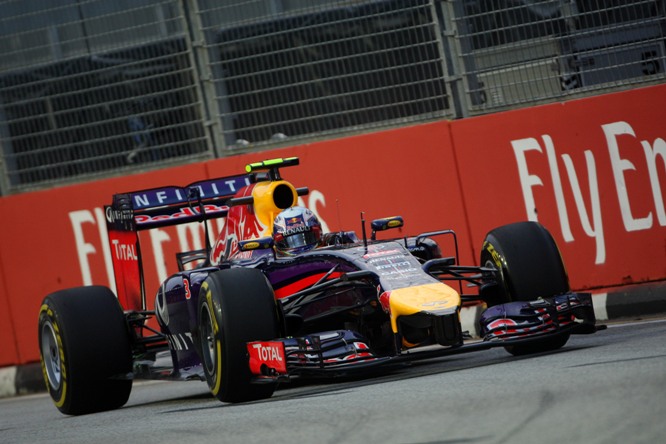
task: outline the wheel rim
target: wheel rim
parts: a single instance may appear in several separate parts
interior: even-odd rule
[[[62,372],[60,354],[60,349],[54,329],[51,322],[47,320],[44,324],[41,331],[41,346],[42,358],[44,362],[45,369],[49,384],[55,390],[59,390],[62,380]]]
[[[216,355],[216,347],[213,326],[212,316],[207,304],[203,304],[201,311],[201,321],[200,325],[201,333],[201,346],[205,369],[209,375],[213,374],[215,369]]]
[[[490,259],[487,259],[485,263],[484,265],[483,263],[483,267],[488,268],[492,268],[496,270],[498,270],[498,268],[496,264]]]

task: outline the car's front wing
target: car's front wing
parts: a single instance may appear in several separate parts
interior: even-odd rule
[[[569,293],[528,302],[515,302],[494,306],[484,311],[480,319],[482,340],[467,342],[459,346],[448,347],[434,346],[410,349],[391,356],[381,355],[373,351],[362,336],[351,330],[330,331],[300,337],[251,342],[247,344],[250,370],[256,383],[289,379],[295,376],[312,376],[343,375],[389,364],[489,349],[493,347],[525,344],[562,334],[589,334],[604,329],[604,325],[596,325],[591,296],[585,293]]]

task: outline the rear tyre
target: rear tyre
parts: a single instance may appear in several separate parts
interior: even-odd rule
[[[278,337],[280,333],[277,307],[272,288],[261,271],[253,269],[234,268],[212,272],[202,284],[198,307],[199,319],[199,345],[205,375],[212,394],[222,402],[242,402],[268,398],[274,393],[276,383],[252,384],[247,353],[246,342],[258,340],[269,340]]]
[[[480,264],[485,267],[496,269],[496,284],[481,289],[480,295],[489,306],[516,301],[529,301],[564,293],[570,291],[567,273],[559,250],[550,233],[538,222],[519,222],[494,229],[487,234],[481,253]],[[569,334],[563,334],[526,344],[504,347],[512,355],[522,355],[558,349],[565,345],[569,338]]]
[[[47,389],[57,408],[64,414],[78,415],[119,408],[127,402],[132,388],[132,356],[129,333],[123,312],[114,294],[107,287],[91,286],[64,290],[48,295],[44,300],[39,312],[38,336],[42,369]]]

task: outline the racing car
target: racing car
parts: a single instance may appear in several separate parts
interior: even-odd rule
[[[317,248],[291,256],[276,255],[273,221],[282,211],[294,207],[307,191],[282,178],[283,169],[299,165],[299,158],[283,158],[248,164],[244,174],[200,181],[183,187],[171,186],[117,194],[105,209],[117,294],[103,285],[63,289],[45,297],[39,313],[39,342],[44,380],[55,405],[63,414],[76,415],[119,408],[128,401],[134,379],[205,380],[213,396],[224,402],[243,402],[271,397],[279,384],[299,378],[347,375],[413,360],[499,347],[518,355],[554,350],[564,346],[571,334],[592,334],[605,326],[596,325],[591,294],[571,291],[559,249],[548,231],[537,222],[519,222],[493,229],[485,236],[478,265],[460,265],[456,233],[449,229],[393,238],[390,231],[405,226],[401,216],[372,220],[368,226],[361,212],[360,230],[323,233]],[[168,277],[154,293],[154,304],[149,305],[145,288],[139,231],[187,223],[203,223],[205,248],[177,253],[178,271]],[[485,304],[477,326],[481,338],[473,338],[461,328],[460,314],[463,304]],[[224,217],[224,226],[214,244],[209,241],[209,220]],[[454,247],[450,255],[442,254],[441,237]]]

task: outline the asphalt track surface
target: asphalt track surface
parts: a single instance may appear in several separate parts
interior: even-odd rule
[[[0,443],[227,443],[444,443],[662,443],[666,436],[666,319],[611,325],[609,329],[590,336],[574,336],[561,351],[518,358],[513,357],[500,348],[420,362],[368,378],[282,386],[270,400],[235,405],[219,403],[209,395],[205,383],[195,382],[136,383],[128,404],[120,410],[70,418],[59,413],[46,395],[33,395],[0,400]]]

